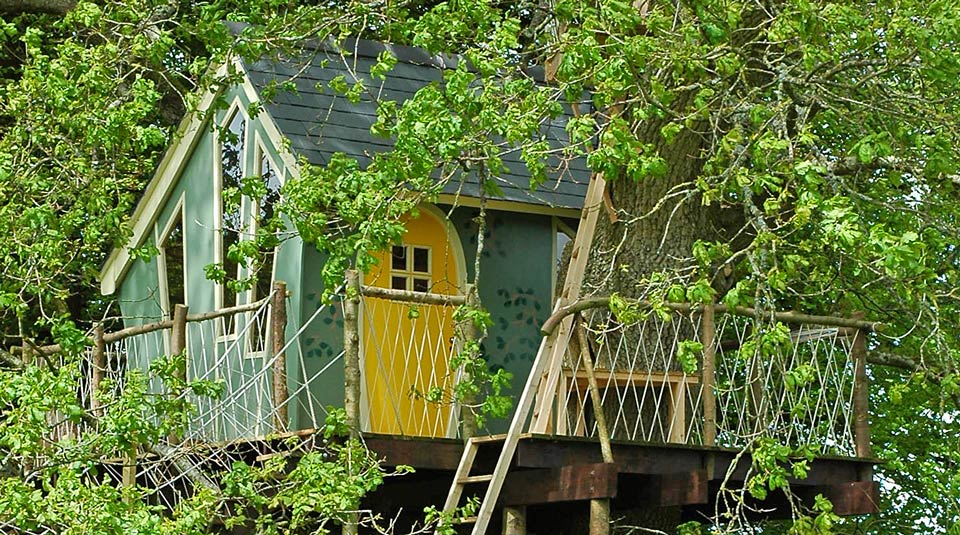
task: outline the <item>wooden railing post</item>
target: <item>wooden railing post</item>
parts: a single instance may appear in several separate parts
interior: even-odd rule
[[[283,351],[286,344],[285,332],[287,321],[286,301],[287,293],[286,282],[276,280],[273,284],[273,289],[270,314],[272,350],[273,359],[272,376],[274,428],[276,432],[283,432],[287,430],[288,422],[288,397],[286,356]]]
[[[854,438],[857,457],[864,458],[872,457],[868,412],[869,408],[869,379],[866,372],[867,357],[866,330],[860,327],[855,333],[851,351],[855,370],[853,400],[854,430]],[[852,317],[863,320],[865,314],[861,312],[857,312]]]
[[[361,389],[359,319],[360,285],[358,272],[354,270],[347,270],[346,275],[346,295],[344,303],[344,343],[345,377],[344,405],[351,438],[358,438],[360,427],[360,393]]]
[[[173,322],[171,336],[171,353],[175,355],[179,355],[184,352],[186,345],[186,327],[188,311],[188,307],[183,304],[178,304],[174,306],[173,317]]]
[[[701,382],[703,414],[703,446],[714,446],[716,442],[717,426],[715,389],[714,391],[716,366],[715,357],[715,307],[710,303],[705,306],[701,318],[701,342],[703,346],[703,357]]]
[[[129,490],[125,491],[124,502],[130,504],[133,500],[132,489],[135,487],[137,470],[137,455],[138,445],[132,444],[130,450],[125,452],[122,457],[121,482],[122,487]]]
[[[349,428],[349,435],[351,439],[360,439],[360,405],[361,383],[360,360],[360,337],[359,312],[361,292],[359,274],[356,270],[347,270],[345,274],[344,325],[344,364],[345,368],[344,403],[347,424]],[[343,522],[341,531],[342,535],[356,535],[358,531],[358,513],[349,513]]]
[[[173,310],[173,314],[170,341],[170,351],[172,355],[178,356],[182,356],[186,359],[185,351],[186,345],[186,327],[187,323],[188,307],[183,304],[176,304]],[[186,369],[187,363],[185,359],[183,367],[176,372],[177,379],[184,382],[186,381]],[[168,437],[170,444],[177,444],[182,440],[177,432],[171,432]],[[184,393],[179,387],[170,391],[170,397],[175,399]]]
[[[461,434],[464,442],[477,434],[478,426],[474,406],[477,401],[474,396],[470,395],[460,401]],[[468,314],[457,327],[457,335],[461,337],[460,344],[461,350],[466,350],[467,345],[471,342],[478,340],[478,330],[472,315]],[[465,291],[466,300],[465,307],[469,310],[475,309],[479,306],[476,285],[467,285]],[[472,380],[470,372],[465,369],[461,376],[461,381],[468,382]]]
[[[90,405],[91,412],[95,418],[102,417],[102,412],[100,402],[97,395],[105,375],[107,365],[106,358],[106,345],[104,339],[104,327],[102,323],[98,323],[94,326],[93,335],[93,346],[91,366]]]

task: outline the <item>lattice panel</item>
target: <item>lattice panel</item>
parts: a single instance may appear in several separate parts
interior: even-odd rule
[[[684,373],[677,352],[701,345],[700,314],[671,312],[665,319],[652,311],[633,323],[621,323],[606,310],[593,310],[583,322],[611,439],[703,445],[703,396],[715,395],[717,411],[716,446],[740,448],[765,435],[793,447],[812,447],[816,453],[855,456],[853,428],[853,401],[855,365],[851,356],[853,331],[812,325],[783,326],[758,322],[753,318],[725,314],[718,315],[715,336],[715,386],[709,393],[702,390],[702,352],[696,351],[696,372]],[[558,387],[556,408],[556,433],[582,436],[597,436],[596,416],[589,395],[580,339],[575,330],[558,342],[568,347]]]
[[[373,432],[401,435],[440,437],[455,436],[457,432],[457,411],[453,409],[451,394],[456,378],[449,365],[451,355],[455,352],[453,308],[449,306],[420,304],[414,305],[372,297],[363,297],[362,302],[361,367],[363,371],[364,409],[368,429]],[[440,399],[427,399],[437,395]]]
[[[789,334],[791,342],[779,346],[773,351],[764,351],[761,344],[750,343],[751,333],[758,328],[752,319],[727,315],[718,323],[718,336],[716,391],[718,414],[717,445],[740,447],[761,436],[770,436],[782,443],[796,447],[813,446],[818,453],[855,456],[853,421],[854,361],[851,357],[852,335],[841,329],[807,325],[796,326]],[[758,332],[752,338],[763,338],[764,332]],[[767,330],[775,327],[764,325]]]
[[[611,438],[621,440],[699,444],[701,439],[701,421],[699,417],[701,398],[700,377],[696,374],[685,374],[674,356],[681,340],[696,339],[696,331],[692,319],[680,316],[665,321],[653,315],[641,321],[626,324],[616,321],[608,311],[596,310],[590,313],[584,324],[590,353],[594,361],[596,377]],[[587,385],[587,374],[582,356],[583,349],[575,332],[570,335],[569,347],[560,383],[558,433],[594,437],[597,433],[596,420]]]

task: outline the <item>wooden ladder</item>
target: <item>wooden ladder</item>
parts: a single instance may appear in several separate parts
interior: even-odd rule
[[[473,437],[468,440],[466,444],[457,470],[454,477],[454,481],[447,496],[443,511],[452,514],[460,506],[460,502],[463,492],[467,485],[487,483],[488,487],[494,478],[494,474],[471,475],[474,461],[481,446],[505,441],[507,435],[492,435],[494,436]],[[460,524],[475,524],[479,516],[479,510],[475,516],[455,518],[454,522]]]
[[[473,524],[472,535],[484,535],[491,519],[519,441],[522,436],[535,400],[540,392],[536,410],[530,422],[532,432],[544,432],[549,428],[550,406],[555,395],[567,339],[573,327],[573,317],[569,315],[563,318],[559,327],[544,336],[529,374],[506,436],[470,438],[467,443],[444,507],[444,512],[452,515],[458,507],[465,485],[487,483],[487,488],[476,516],[459,519],[462,524]],[[588,186],[563,290],[553,312],[558,312],[563,305],[571,303],[578,299],[599,214],[603,209],[605,181],[601,173],[592,176]],[[487,442],[497,442],[502,439],[503,443],[496,466],[492,474],[470,476],[478,445]]]
[[[473,524],[472,535],[485,535],[494,511],[519,441],[524,435],[523,429],[525,425],[536,394],[539,379],[552,355],[548,346],[554,338],[553,336],[544,337],[523,391],[507,434],[503,435],[470,438],[467,442],[443,509],[444,513],[452,516],[460,505],[460,499],[466,485],[486,483],[487,487],[476,515],[457,519],[458,524]],[[490,474],[471,475],[475,459],[480,445],[493,444],[503,442],[494,471]]]

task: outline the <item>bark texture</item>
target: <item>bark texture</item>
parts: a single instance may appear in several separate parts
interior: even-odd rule
[[[598,222],[589,265],[584,281],[582,295],[608,295],[615,292],[628,297],[645,297],[646,286],[639,284],[655,272],[670,271],[688,277],[694,264],[691,254],[693,244],[698,240],[729,240],[742,225],[742,218],[734,211],[717,205],[703,206],[701,197],[692,184],[702,171],[704,162],[703,154],[711,145],[711,134],[698,128],[682,130],[669,145],[660,133],[665,122],[660,120],[634,121],[633,127],[638,139],[657,148],[667,165],[665,176],[648,178],[638,183],[616,177],[608,177],[607,189],[610,201],[617,214],[617,222],[602,216]],[[686,107],[693,94],[688,94],[673,104],[678,109]]]
[[[71,10],[76,4],[76,0],[32,0],[18,1],[0,0],[0,12],[7,13],[18,13],[29,12],[40,13],[65,14]]]

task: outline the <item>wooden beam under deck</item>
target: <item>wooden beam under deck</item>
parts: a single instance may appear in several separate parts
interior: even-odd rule
[[[501,492],[500,503],[510,506],[579,501],[617,497],[618,472],[613,464],[597,463],[565,466],[556,468],[519,471],[508,475]]]
[[[598,442],[588,438],[527,434],[521,436],[500,501],[501,505],[539,505],[613,498],[615,506],[681,506],[691,515],[713,512],[713,501],[724,478],[732,486],[741,485],[751,464],[748,454],[737,460],[738,451],[721,448],[658,443],[612,442],[615,464],[604,465]],[[456,439],[390,436],[367,433],[362,436],[364,442],[387,466],[408,465],[418,470],[415,478],[392,478],[379,490],[401,501],[405,497],[426,498],[433,493],[427,490],[437,486],[436,496],[442,496],[458,466],[464,443]],[[811,504],[818,493],[830,499],[838,515],[868,514],[878,511],[879,487],[873,480],[874,460],[822,456],[810,463],[807,478],[790,482],[792,491],[805,503]],[[316,435],[312,429],[253,439],[240,439],[218,445],[249,462],[257,462],[276,455],[298,457],[298,452],[276,452],[280,442],[295,436],[300,438],[299,453],[311,449]],[[496,462],[497,446],[478,451],[474,474],[489,473]],[[781,509],[772,494],[762,505],[765,510]],[[773,511],[766,516],[777,517],[780,513]],[[211,446],[197,444],[200,450]]]
[[[737,460],[737,451],[719,448],[668,444],[613,442],[615,464],[604,467],[598,442],[586,438],[528,434],[521,437],[499,504],[508,506],[535,505],[609,498],[622,506],[642,505],[679,506],[702,512],[709,508],[720,482],[726,478],[730,485],[742,483],[750,466],[749,455]],[[807,479],[791,481],[791,487],[798,496],[811,503],[816,494],[822,494],[834,502],[836,514],[847,515],[877,512],[878,485],[872,481],[872,468],[876,460],[833,457],[820,457],[811,462]],[[364,441],[389,466],[404,464],[418,469],[454,473],[464,446],[458,440],[366,435]]]

